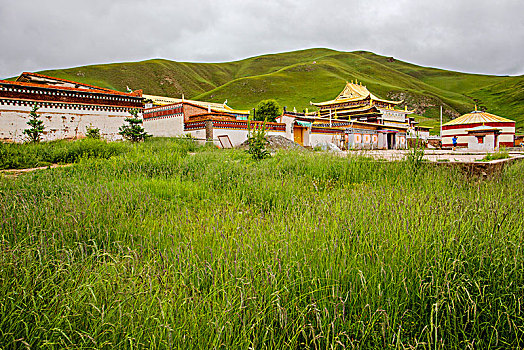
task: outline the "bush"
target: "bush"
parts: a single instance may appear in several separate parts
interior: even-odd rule
[[[251,155],[254,160],[259,160],[264,159],[270,157],[270,153],[265,148],[268,143],[266,136],[267,132],[266,126],[266,122],[265,122],[257,127],[257,124],[254,124],[253,129],[251,129],[251,124],[248,120],[248,145],[249,147],[247,152],[251,154]]]
[[[40,142],[41,138],[41,134],[43,133],[44,129],[44,124],[42,120],[39,120],[39,116],[37,112],[39,108],[35,102],[30,113],[30,120],[26,123],[31,127],[22,131],[28,138],[29,142],[36,143]]]
[[[90,139],[100,139],[101,137],[100,133],[100,129],[92,126],[92,125],[86,127],[86,137]]]

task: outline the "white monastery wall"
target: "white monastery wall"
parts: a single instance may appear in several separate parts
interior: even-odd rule
[[[213,136],[214,144],[220,147],[221,145],[218,139],[219,136],[227,135],[231,142],[234,147],[241,144],[247,140],[247,130],[241,129],[240,130],[236,129],[223,129],[213,128]],[[275,136],[277,135],[284,136],[286,132],[278,131],[268,130],[267,135],[270,136]],[[205,129],[204,131],[204,139],[205,137]]]
[[[310,133],[310,139],[309,137],[310,146],[314,148],[315,147],[322,144],[331,143],[336,143],[337,141],[334,136],[336,135],[332,133],[318,133],[314,132],[316,133]]]
[[[124,125],[124,119],[131,116],[128,112],[102,111],[82,109],[46,107],[41,107],[37,112],[44,124],[45,129],[41,139],[47,141],[66,138],[75,138],[85,136],[87,126],[99,128],[102,137],[109,140],[117,140],[122,138],[118,133],[120,126]],[[0,140],[19,142],[27,140],[22,131],[30,127],[27,124],[32,106],[8,105],[0,105]]]
[[[185,134],[184,129],[184,118],[181,113],[180,116],[168,118],[160,119],[149,119],[144,121],[144,128],[146,132],[154,136],[159,137],[176,137],[181,136]],[[204,136],[205,139],[205,133]]]
[[[284,116],[281,119],[281,123],[283,123],[287,126],[286,127],[285,135],[281,135],[288,139],[292,141],[294,141],[293,126],[295,119],[294,117]]]

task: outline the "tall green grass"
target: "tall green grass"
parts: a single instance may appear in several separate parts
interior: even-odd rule
[[[199,149],[185,140],[152,140],[110,159],[86,159],[72,167],[35,172],[13,179],[0,179],[0,343],[3,348],[31,346],[37,348],[251,348],[255,349],[292,348],[518,348],[524,346],[524,273],[523,244],[524,221],[520,202],[524,195],[523,164],[515,164],[500,177],[484,181],[470,180],[452,170],[421,166],[416,168],[406,162],[383,163],[361,158],[344,159],[319,153],[282,153],[257,163],[241,151]]]
[[[49,142],[16,144],[14,143],[4,143],[0,142],[0,169],[13,169],[30,168],[59,163],[75,163],[82,159],[91,158],[106,158],[123,153],[129,148],[129,145],[124,143],[112,143],[101,140],[85,139],[74,141],[62,140]]]

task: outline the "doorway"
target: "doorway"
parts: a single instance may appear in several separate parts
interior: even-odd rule
[[[300,126],[295,125],[293,131],[294,129],[294,142],[295,142],[303,146],[304,141],[303,138],[303,134],[304,128]]]
[[[395,149],[395,134],[393,133],[388,133],[387,136],[387,149]]]

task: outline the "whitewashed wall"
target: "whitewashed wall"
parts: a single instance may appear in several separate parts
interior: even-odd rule
[[[85,136],[87,126],[99,128],[103,138],[110,140],[117,140],[122,138],[118,133],[120,126],[124,125],[124,119],[131,116],[126,112],[114,112],[48,107],[41,107],[37,112],[44,123],[45,130],[42,136],[42,141],[47,141],[66,138],[75,138]],[[0,105],[0,140],[16,142],[22,142],[27,139],[22,131],[30,127],[27,124],[32,106],[4,105]]]
[[[310,145],[313,148],[319,145],[329,143],[335,143],[334,134],[330,133],[310,133],[309,139]]]
[[[144,128],[146,132],[154,136],[159,137],[176,137],[181,136],[185,134],[184,129],[184,118],[182,114],[180,116],[168,118],[160,119],[146,119],[144,122]]]
[[[220,147],[221,145],[218,139],[219,136],[228,135],[231,142],[234,147],[241,144],[247,140],[247,130],[227,129],[221,129],[213,128],[213,139],[215,144]],[[275,131],[269,130],[267,134],[269,136],[275,136],[277,135],[285,137],[286,133],[283,131]],[[204,135],[205,138],[205,132]]]
[[[284,135],[281,135],[288,139],[292,141],[294,141],[293,126],[295,119],[294,117],[284,116],[281,119],[281,123],[284,123],[286,126],[286,130]]]

